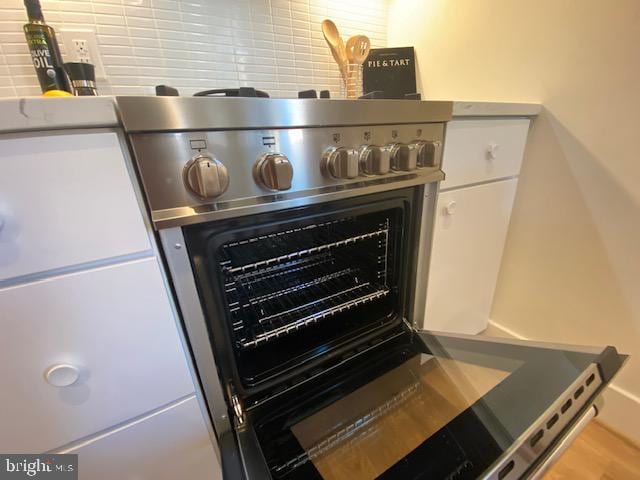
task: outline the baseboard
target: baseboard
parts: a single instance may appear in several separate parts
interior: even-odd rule
[[[609,428],[636,443],[640,443],[640,399],[636,396],[612,382],[603,394],[604,402],[604,407],[599,414],[598,419]],[[490,320],[482,335],[509,338],[513,338],[521,340],[528,340],[530,339],[494,321]]]

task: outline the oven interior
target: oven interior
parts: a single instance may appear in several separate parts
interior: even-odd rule
[[[409,206],[406,199],[398,198],[342,209],[331,208],[327,205],[272,214],[266,214],[186,228],[185,235],[211,334],[217,350],[230,353],[234,361],[220,363],[240,382],[239,389],[248,392],[258,387],[281,382],[283,375],[291,374],[293,384],[304,379],[331,356],[343,354],[356,340],[360,342],[399,324],[402,318],[401,282]]]

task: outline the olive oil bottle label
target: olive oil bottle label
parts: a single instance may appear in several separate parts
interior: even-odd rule
[[[51,90],[68,90],[68,82],[61,66],[57,64],[55,54],[51,47],[52,40],[46,31],[33,30],[25,32],[33,63],[43,92]]]

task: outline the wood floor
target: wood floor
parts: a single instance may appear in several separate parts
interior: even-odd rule
[[[544,480],[564,480],[569,479],[592,480],[640,480],[640,447],[623,438],[596,421],[592,421],[544,478]]]

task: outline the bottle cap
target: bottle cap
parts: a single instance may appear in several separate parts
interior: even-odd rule
[[[24,0],[24,4],[26,8],[29,20],[41,21],[44,22],[44,18],[39,0]]]
[[[47,97],[72,97],[74,96],[70,93],[66,91],[60,90],[48,90],[42,94],[42,96]]]

